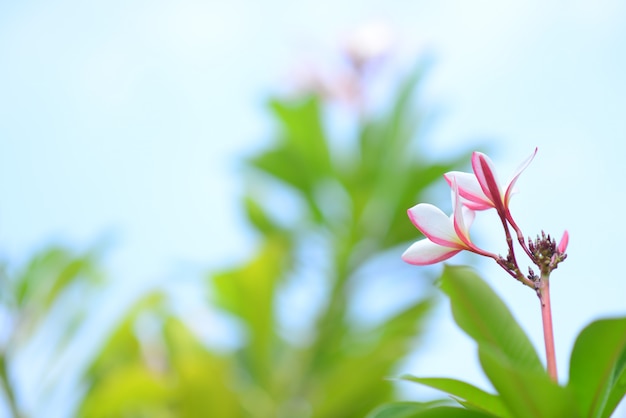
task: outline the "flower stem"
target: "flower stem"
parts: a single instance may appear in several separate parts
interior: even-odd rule
[[[552,379],[556,382],[558,381],[554,338],[552,319],[549,286],[549,276],[542,274],[537,291],[540,300],[546,353],[547,367],[548,373]]]
[[[0,353],[0,385],[4,390],[5,399],[11,412],[11,416],[14,418],[20,418],[21,414],[17,404],[13,387],[9,379],[6,360],[6,353]]]

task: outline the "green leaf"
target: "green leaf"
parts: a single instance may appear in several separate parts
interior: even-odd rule
[[[85,378],[94,386],[109,373],[117,369],[129,366],[138,362],[141,357],[141,350],[139,341],[136,334],[136,322],[141,314],[148,312],[162,312],[165,298],[163,294],[158,292],[154,292],[145,295],[132,306],[117,325],[105,343],[101,345],[85,374]]]
[[[249,341],[244,349],[249,368],[254,377],[263,381],[269,379],[274,366],[270,361],[275,335],[274,300],[278,284],[284,277],[290,261],[291,244],[281,237],[275,236],[265,240],[258,254],[242,266],[214,275],[213,280],[215,295],[215,301],[222,308],[242,320],[248,332]]]
[[[384,323],[371,330],[357,332],[352,328],[345,329],[342,336],[327,338],[319,343],[325,351],[329,347],[334,347],[334,352],[328,352],[323,360],[311,365],[311,369],[307,374],[311,376],[324,376],[324,384],[317,385],[310,400],[317,417],[354,416],[363,416],[377,405],[388,400],[394,391],[391,382],[382,378],[390,373],[394,365],[408,354],[414,346],[416,336],[421,333],[426,316],[432,306],[431,300],[417,302],[394,316]],[[338,344],[342,349],[337,349]]]
[[[46,372],[46,377],[41,376],[42,386],[48,378],[54,382],[59,379],[53,377],[56,368],[53,363],[61,353],[65,352],[70,342],[85,324],[85,318],[91,307],[89,301],[91,296],[96,296],[104,277],[98,266],[98,260],[103,248],[99,246],[80,254],[60,246],[53,246],[37,253],[14,275],[8,276],[2,285],[7,291],[1,296],[4,300],[3,307],[18,325],[7,336],[6,346],[7,351],[18,351],[22,345],[27,344],[41,333],[50,316],[54,316],[55,332],[47,337],[46,346],[50,350],[49,365]]]
[[[530,371],[539,372],[545,372],[538,355],[529,339],[504,303],[486,283],[471,268],[460,266],[446,266],[441,277],[441,288],[450,298],[453,316],[458,326],[462,329],[481,346],[486,346],[501,353],[511,364]]]
[[[280,123],[279,139],[273,148],[264,152],[253,158],[249,162],[251,166],[272,176],[283,183],[291,186],[303,196],[309,207],[310,212],[316,221],[321,221],[323,216],[317,204],[315,193],[317,186],[332,175],[332,167],[330,153],[321,115],[320,101],[314,97],[307,97],[299,100],[283,101],[275,100],[270,103],[270,107]]]
[[[562,417],[573,418],[580,417],[571,392],[566,388],[560,386],[552,380],[545,371],[534,371],[513,363],[500,351],[487,346],[479,346],[479,356],[482,367],[491,382],[500,395],[509,411],[509,416],[524,418],[547,418]]]
[[[284,145],[279,148],[267,151],[264,153],[253,158],[249,163],[254,167],[272,176],[297,190],[305,195],[310,196],[312,192],[314,180],[313,175],[307,170],[305,170],[307,162],[305,158],[291,148]]]
[[[403,401],[405,402],[392,402],[379,406],[366,416],[366,418],[411,418],[417,416],[417,413],[422,412],[434,403],[420,403]]]
[[[409,141],[413,139],[422,122],[421,113],[417,110],[414,102],[416,90],[419,86],[426,70],[424,63],[419,62],[411,73],[400,83],[395,94],[395,100],[391,104],[390,108],[386,110],[380,119],[365,125],[360,140],[360,148],[359,153],[362,157],[366,165],[378,165],[383,157],[383,163],[388,162],[387,158],[399,151],[407,151]]]
[[[509,417],[510,415],[502,401],[498,396],[484,391],[466,382],[448,378],[421,378],[408,375],[404,375],[401,379],[423,384],[425,385],[445,392],[457,399],[465,406],[471,407],[493,415],[497,417]]]
[[[286,231],[268,214],[266,210],[259,202],[260,198],[251,196],[251,193],[247,193],[243,200],[243,206],[249,221],[261,234],[268,235],[281,234],[286,235]]]
[[[234,377],[235,371],[234,365],[228,357],[211,353],[185,325],[178,319],[171,317],[165,321],[163,336],[167,346],[171,372],[175,373],[175,386],[173,393],[177,402],[177,417],[236,417],[244,415],[235,387]]]
[[[366,418],[493,418],[493,416],[479,411],[457,408],[459,407],[443,406],[433,407],[429,404],[424,404],[405,402],[396,402],[383,405],[370,413]]]
[[[570,377],[568,385],[576,395],[576,400],[583,415],[590,417],[600,417],[610,415],[623,396],[626,386],[623,381],[624,375],[624,359],[626,348],[626,318],[598,320],[588,325],[580,334],[575,342],[570,361]],[[610,404],[606,403],[610,399]],[[605,411],[606,407],[610,411]]]
[[[607,418],[610,416],[620,403],[620,402],[624,397],[626,393],[626,367],[623,367],[620,374],[616,375],[613,386],[610,392],[606,403],[603,412],[602,417]]]
[[[478,411],[445,406],[425,410],[419,414],[415,415],[415,418],[493,418],[493,416],[489,414]]]
[[[166,378],[140,364],[132,364],[127,367],[118,369],[111,373],[107,374],[103,382],[92,391],[81,406],[77,416],[88,418],[134,416],[157,416],[158,411],[165,410],[165,406],[171,402],[171,390]]]
[[[330,153],[322,120],[320,103],[318,99],[310,96],[303,100],[288,102],[275,100],[271,102],[271,108],[282,123],[284,138],[298,154],[302,155],[310,169],[319,175],[329,173],[330,167]]]
[[[75,255],[63,247],[53,247],[36,255],[28,265],[23,273],[17,278],[15,290],[17,304],[22,307],[30,309],[29,314],[37,313],[43,315],[64,291],[81,280],[92,284],[97,283],[100,277],[96,272],[95,266],[96,254]]]

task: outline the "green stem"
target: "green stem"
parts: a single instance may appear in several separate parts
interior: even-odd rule
[[[540,300],[541,306],[542,319],[546,354],[547,366],[548,373],[552,379],[556,382],[558,381],[553,327],[551,311],[551,307],[549,287],[549,275],[542,275],[537,292]]]
[[[12,418],[18,418],[22,416],[18,408],[13,387],[11,383],[8,375],[6,357],[6,353],[0,353],[0,380],[4,391],[8,406],[11,412]]]

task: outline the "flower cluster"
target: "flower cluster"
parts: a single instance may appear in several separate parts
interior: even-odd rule
[[[509,227],[513,229],[522,248],[539,270],[541,275],[549,275],[566,256],[565,252],[569,238],[566,230],[558,246],[552,238],[544,233],[534,241],[525,242],[523,233],[511,215],[509,205],[512,196],[515,192],[515,184],[520,175],[529,165],[537,153],[537,148],[518,168],[503,188],[497,178],[493,163],[487,155],[479,152],[474,152],[471,159],[473,173],[467,173],[454,171],[446,173],[444,177],[452,189],[453,214],[449,217],[437,207],[426,203],[421,203],[409,209],[408,214],[411,221],[426,237],[410,246],[402,256],[403,261],[416,265],[427,265],[446,260],[464,250],[492,258],[512,276],[528,286],[536,288],[537,277],[531,268],[527,277],[522,274],[516,260],[511,232]],[[476,246],[470,238],[469,229],[475,217],[475,212],[494,208],[502,223],[507,240],[508,254],[504,257],[484,250]]]

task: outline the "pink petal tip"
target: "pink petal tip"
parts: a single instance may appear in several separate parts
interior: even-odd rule
[[[568,245],[569,239],[569,235],[567,230],[565,230],[560,242],[559,243],[557,249],[558,252],[562,254],[566,251]]]

